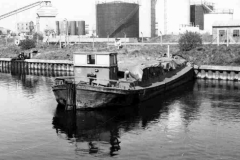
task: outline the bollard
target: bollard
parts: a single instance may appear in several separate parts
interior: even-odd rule
[[[201,70],[201,73],[200,78],[205,78],[206,77],[206,73],[205,70]]]
[[[212,79],[213,77],[212,69],[211,71],[210,69],[207,73],[207,77],[208,79]]]
[[[231,81],[235,80],[235,73],[236,72],[232,71],[230,73],[230,80],[233,80]]]

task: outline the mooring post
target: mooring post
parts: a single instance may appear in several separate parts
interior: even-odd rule
[[[170,48],[168,44],[168,48],[167,53],[168,58],[170,58]]]
[[[68,110],[70,106],[71,108],[72,106],[72,110],[75,110],[76,109],[75,96],[76,96],[75,85],[73,82],[66,82],[67,88],[67,100],[65,108],[65,110]]]

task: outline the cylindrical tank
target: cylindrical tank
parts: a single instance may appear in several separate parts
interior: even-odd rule
[[[139,4],[135,3],[130,3],[118,1],[116,2],[104,3],[100,3],[96,4],[96,18],[97,22],[96,23],[97,28],[97,33],[98,37],[102,38],[111,37],[139,37]]]
[[[69,21],[68,23],[69,33],[67,34],[72,35],[76,35],[77,31],[76,33],[76,21]]]
[[[67,32],[66,28],[67,29],[68,22],[66,21],[61,21],[60,20],[59,25],[60,34],[66,34]]]
[[[60,33],[60,26],[59,21],[56,21],[56,35],[59,35]]]
[[[160,4],[157,6],[161,8],[157,9],[158,11],[159,9],[159,21],[158,19],[159,30],[162,31],[163,34],[179,34],[179,30],[182,24],[183,25],[190,25],[190,0],[159,0],[158,3]]]
[[[85,35],[85,21],[78,21],[77,24],[77,35]]]

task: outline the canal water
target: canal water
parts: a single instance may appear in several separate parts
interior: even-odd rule
[[[166,160],[197,160],[201,159],[208,160],[239,160],[240,158],[240,91],[240,83],[236,82],[209,80],[198,80],[191,82],[163,95],[157,97],[132,108],[123,108],[114,110],[88,111],[67,112],[57,105],[50,87],[53,83],[53,77],[48,77],[33,75],[19,75],[11,73],[0,73],[0,160],[25,160],[29,159],[40,160],[58,159],[56,160],[97,159],[118,159],[143,160],[147,159]]]

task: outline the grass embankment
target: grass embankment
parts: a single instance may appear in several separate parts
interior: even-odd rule
[[[218,45],[204,45],[190,51],[186,52],[179,51],[178,46],[176,45],[170,45],[170,53],[174,55],[175,54],[181,55],[189,61],[190,61],[197,65],[222,65],[235,66],[240,65],[240,45],[231,45],[228,47],[225,45],[216,46]],[[147,59],[155,59],[161,56],[167,52],[167,46],[153,45],[128,45],[119,50],[117,50],[115,46],[111,45],[109,46],[105,43],[95,43],[95,51],[110,51],[119,53],[118,58],[119,61],[123,61],[130,60],[135,61]],[[38,50],[39,53],[32,58],[36,59],[59,60],[72,60],[74,52],[81,51],[92,51],[92,44],[81,44],[69,46],[65,48],[60,49],[58,45],[54,45],[40,44],[33,50]],[[4,40],[0,45],[0,58],[11,58],[16,57],[21,50],[10,41],[7,46]],[[30,50],[25,51],[26,54],[32,51]]]

